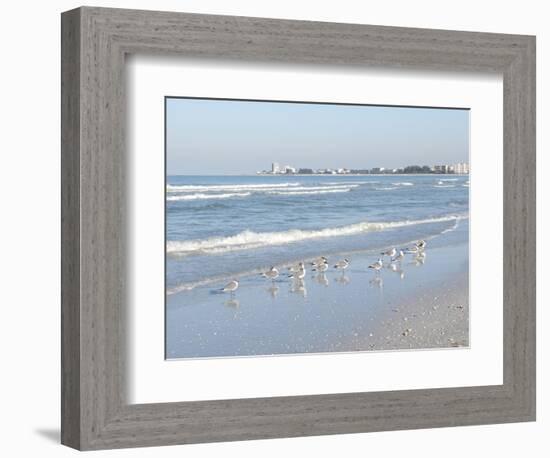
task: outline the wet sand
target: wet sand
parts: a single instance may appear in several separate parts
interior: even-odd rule
[[[350,253],[330,257],[331,268],[324,274],[313,272],[309,268],[303,281],[288,279],[286,269],[281,265],[281,275],[275,281],[267,280],[256,274],[239,278],[240,286],[234,294],[219,293],[223,283],[201,286],[194,289],[167,296],[166,323],[167,339],[166,358],[178,358],[269,355],[286,354],[442,348],[464,347],[469,345],[468,272],[468,244],[465,227],[460,231],[444,234],[429,242],[424,257],[407,255],[400,264],[386,265],[379,274],[368,269],[368,265],[377,259],[376,253]],[[331,266],[344,255],[352,262],[343,274]]]

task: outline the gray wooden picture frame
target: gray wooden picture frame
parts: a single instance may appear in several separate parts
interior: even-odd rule
[[[535,37],[528,36],[237,17],[84,7],[62,13],[62,444],[82,450],[332,434],[527,421],[535,420]],[[172,403],[131,405],[126,401],[125,340],[127,253],[126,237],[125,55],[140,53],[293,63],[397,67],[459,71],[499,72],[504,78],[504,300],[503,385],[487,386]]]

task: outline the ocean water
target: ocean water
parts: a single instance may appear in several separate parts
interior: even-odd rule
[[[168,296],[205,285],[219,285],[230,279],[259,272],[272,266],[282,266],[323,255],[332,257],[357,252],[377,254],[380,250],[390,246],[405,246],[418,239],[430,239],[454,230],[469,214],[469,176],[427,175],[327,176],[167,176],[166,200],[166,284]]]

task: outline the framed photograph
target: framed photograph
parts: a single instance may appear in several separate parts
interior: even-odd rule
[[[460,347],[469,347],[469,109],[440,108],[167,97],[166,103],[166,359],[177,359]]]
[[[527,36],[83,7],[62,14],[62,443],[83,450],[529,421],[535,417],[535,38]]]

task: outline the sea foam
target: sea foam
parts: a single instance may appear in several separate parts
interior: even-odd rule
[[[178,241],[168,241],[166,247],[167,253],[173,255],[186,256],[200,254],[221,254],[232,251],[252,249],[276,245],[282,245],[306,240],[330,237],[347,236],[373,231],[378,231],[416,225],[452,221],[467,218],[467,215],[453,215],[417,220],[412,220],[389,222],[363,222],[345,226],[313,230],[292,229],[287,231],[277,232],[257,232],[246,230],[235,235],[223,237],[214,237],[200,240]]]
[[[294,189],[290,190],[280,191],[269,191],[266,193],[273,195],[279,195],[283,196],[294,195],[311,195],[331,193],[337,193],[348,192],[352,189],[348,187],[346,188],[321,188],[317,190],[311,190],[295,191]]]
[[[236,197],[245,197],[250,195],[250,192],[246,192],[242,193],[234,193],[212,194],[208,194],[200,193],[192,194],[176,195],[168,196],[166,200],[169,201],[185,201],[192,200],[215,199],[224,199]]]
[[[252,190],[257,190],[273,188],[285,188],[298,186],[301,184],[297,182],[292,182],[288,183],[258,184],[247,184],[225,185],[175,185],[167,184],[167,192],[196,192],[200,191],[204,192],[213,191],[229,191]]]

